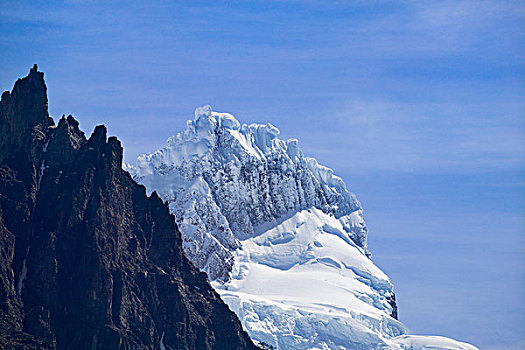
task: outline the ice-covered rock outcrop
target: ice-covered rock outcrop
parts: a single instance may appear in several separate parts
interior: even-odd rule
[[[238,316],[252,338],[280,349],[421,349],[426,345],[448,344],[446,349],[476,349],[469,345],[448,340],[421,337],[407,336],[405,326],[397,320],[397,309],[392,285],[386,275],[372,262],[367,246],[367,230],[360,203],[332,170],[303,155],[296,140],[282,140],[278,138],[279,130],[271,124],[241,125],[231,114],[214,112],[209,105],[196,109],[194,120],[188,121],[186,130],[169,139],[165,148],[138,157],[136,164],[125,166],[136,181],[145,185],[149,193],[155,191],[167,202],[176,219],[183,238],[185,253],[196,266],[207,273],[215,289]]]

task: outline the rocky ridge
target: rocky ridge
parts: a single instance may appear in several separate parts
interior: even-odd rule
[[[90,138],[86,138],[73,117],[62,117],[57,126],[48,114],[46,88],[43,77],[35,65],[27,77],[17,81],[12,91],[2,93],[0,115],[0,344],[6,349],[256,349],[237,319],[210,286],[205,274],[198,271],[183,254],[182,241],[173,217],[164,203],[155,192],[148,197],[144,187],[134,182],[129,174],[122,170],[122,147],[116,137],[108,137],[105,126],[97,126]]]

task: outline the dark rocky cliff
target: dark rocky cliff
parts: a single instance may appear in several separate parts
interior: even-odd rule
[[[237,319],[210,286],[205,275],[188,262],[183,253],[180,235],[165,203],[155,193],[148,198],[143,186],[137,184],[121,169],[122,147],[116,137],[107,138],[105,126],[98,126],[88,140],[73,117],[63,117],[56,126],[48,114],[46,90],[43,75],[35,66],[27,77],[17,81],[11,93],[3,92],[0,109],[0,349],[255,349]]]

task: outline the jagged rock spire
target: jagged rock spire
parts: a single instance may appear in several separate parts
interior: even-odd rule
[[[97,126],[88,141],[72,116],[61,118],[57,127],[48,115],[46,88],[42,74],[35,65],[26,77],[17,81],[12,92],[3,93],[0,109],[0,257],[0,347],[11,349],[180,349],[256,349],[238,320],[213,290],[206,279],[184,256],[180,235],[166,205],[157,197],[147,197],[144,187],[134,182],[122,168],[122,148],[117,138],[107,136],[106,126]]]

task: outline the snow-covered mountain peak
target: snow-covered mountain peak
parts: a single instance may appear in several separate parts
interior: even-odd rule
[[[271,124],[242,124],[230,114],[214,112],[209,105],[195,109],[195,118],[187,122],[185,130],[170,138],[164,148],[138,157],[136,165],[125,167],[138,182],[145,185],[148,193],[155,191],[168,203],[182,235],[184,251],[195,266],[207,273],[217,292],[237,315],[252,338],[282,349],[389,349],[403,349],[417,341],[406,335],[406,327],[397,320],[397,308],[392,284],[389,279],[373,262],[367,246],[367,230],[361,205],[333,170],[304,155],[295,139],[279,140],[279,130]]]
[[[209,139],[215,128],[221,129],[221,131],[229,133],[233,138],[233,142],[238,142],[239,150],[259,158],[274,151],[281,149],[286,149],[286,143],[276,138],[280,132],[276,127],[269,123],[264,125],[262,124],[253,124],[249,125],[240,123],[235,117],[228,113],[221,113],[213,111],[209,105],[195,109],[195,120],[187,122],[187,128],[179,140],[187,141],[186,136]]]
[[[299,149],[297,140],[293,139],[286,141],[281,140],[277,137],[281,131],[270,123],[264,124],[241,124],[232,114],[215,112],[207,105],[196,109],[194,119],[187,121],[185,130],[169,138],[165,148],[139,157],[137,164],[142,173],[154,172],[152,168],[148,170],[149,166],[159,166],[163,164],[169,164],[173,166],[178,166],[186,160],[190,161],[204,158],[210,155],[216,147],[228,147],[228,154],[223,152],[223,162],[234,160],[243,160],[254,158],[259,160],[273,153],[279,153],[283,155],[288,155],[291,159],[297,161],[303,157],[302,153]],[[222,140],[222,144],[217,143]]]
[[[242,124],[230,114],[214,112],[209,105],[195,109],[195,118],[187,122],[187,129],[168,139],[166,146],[158,151],[139,156],[135,166],[125,167],[138,181],[142,181],[151,192],[154,188],[171,203],[175,200],[176,193],[187,187],[187,182],[193,182],[195,177],[202,176],[210,186],[213,199],[219,207],[223,209],[233,231],[238,237],[253,234],[256,226],[278,219],[291,211],[315,207],[334,215],[341,221],[349,237],[369,255],[366,242],[367,230],[362,218],[361,205],[353,194],[348,191],[342,179],[334,175],[332,170],[319,164],[315,159],[304,156],[295,139],[285,141],[278,138],[279,130],[271,124]],[[230,194],[224,195],[223,181],[229,182],[231,186],[226,189]]]

